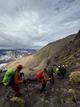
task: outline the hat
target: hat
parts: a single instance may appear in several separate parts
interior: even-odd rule
[[[17,69],[22,69],[23,67],[20,63],[17,67]]]

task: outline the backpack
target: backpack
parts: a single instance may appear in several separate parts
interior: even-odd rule
[[[60,73],[59,68],[57,67],[55,72],[56,74]]]
[[[9,84],[15,74],[15,71],[17,70],[12,69],[8,69],[5,74],[2,81],[4,86],[9,86]]]
[[[44,72],[43,71],[39,71],[36,73],[36,77],[38,80],[42,80],[44,77]]]

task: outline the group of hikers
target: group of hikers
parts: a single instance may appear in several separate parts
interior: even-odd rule
[[[55,73],[58,77],[63,78],[65,78],[66,70],[65,66],[63,65],[61,65],[57,66],[55,70],[54,70],[52,66],[50,66],[46,68],[42,69],[44,70],[38,71],[35,73],[35,78],[31,79],[33,78],[26,78],[28,79],[22,78],[24,75],[24,73],[20,71],[23,69],[23,65],[19,64],[16,68],[17,69],[13,69],[11,68],[7,70],[6,71],[5,73],[2,81],[5,86],[10,86],[15,93],[15,96],[21,96],[22,94],[20,91],[20,86],[19,88],[20,84],[27,83],[29,81],[35,81],[33,80],[41,82],[41,86],[42,85],[40,90],[40,94],[41,93],[44,91],[47,84],[47,81],[50,81],[51,84],[54,84],[54,80],[55,82],[54,77]]]

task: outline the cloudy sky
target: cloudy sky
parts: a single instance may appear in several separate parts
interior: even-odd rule
[[[57,40],[66,36],[70,34],[75,33],[80,29],[80,0],[0,0],[0,49],[3,48],[40,48],[44,46],[50,42]]]

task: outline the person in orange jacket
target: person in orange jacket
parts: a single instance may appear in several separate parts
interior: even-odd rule
[[[22,80],[21,77],[20,72],[23,68],[23,66],[22,65],[18,65],[16,68],[14,77],[12,78],[9,84],[10,87],[11,85],[11,87],[15,92],[15,96],[20,96],[21,95],[20,91],[19,84],[25,83],[26,81],[27,80]]]

